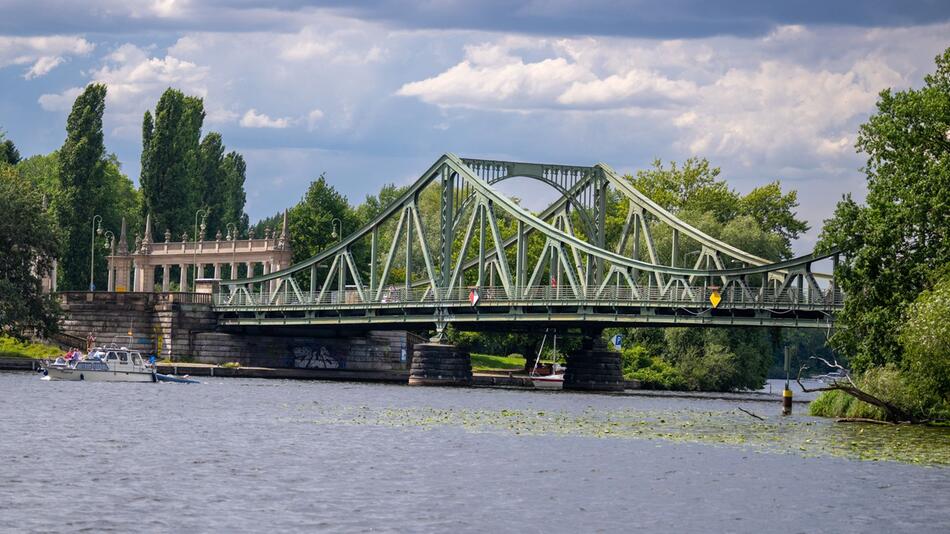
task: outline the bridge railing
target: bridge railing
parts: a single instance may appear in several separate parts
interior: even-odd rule
[[[679,285],[664,288],[655,286],[611,286],[586,288],[580,296],[567,287],[547,286],[533,286],[514,291],[511,297],[504,287],[483,287],[475,290],[465,287],[454,289],[450,292],[442,289],[393,287],[385,288],[377,295],[362,295],[355,288],[342,291],[310,292],[297,293],[286,288],[278,291],[239,291],[214,293],[213,304],[218,308],[262,308],[296,306],[315,308],[367,308],[446,305],[450,306],[471,305],[477,294],[476,306],[511,305],[610,305],[707,308],[713,306],[710,299],[715,291],[721,299],[717,307],[724,308],[796,309],[804,306],[837,309],[843,305],[844,296],[840,290],[827,288],[817,291],[807,288],[747,288],[732,286],[724,290],[702,286]]]

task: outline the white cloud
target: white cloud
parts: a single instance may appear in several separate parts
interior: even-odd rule
[[[23,77],[28,80],[42,76],[48,73],[56,67],[65,62],[67,56],[80,56],[88,54],[95,48],[93,44],[81,37],[56,35],[52,36],[19,37],[13,36],[0,36],[0,68],[12,65],[32,64],[25,72]]]
[[[38,101],[41,107],[47,111],[68,111],[83,89],[76,87],[57,94],[45,94],[39,97]]]
[[[240,126],[247,128],[273,128],[280,129],[289,127],[294,121],[290,118],[271,118],[265,114],[257,112],[254,108],[250,108],[240,120]]]
[[[319,109],[313,109],[308,113],[307,118],[308,129],[312,131],[316,128],[317,123],[324,117],[323,111]]]
[[[516,49],[506,42],[495,44],[488,43],[466,47],[466,59],[437,76],[405,84],[398,90],[397,95],[418,97],[425,102],[449,107],[456,106],[463,107],[509,109],[550,107],[569,84],[591,80],[593,76],[588,70],[567,58],[559,57],[541,59],[527,62],[521,57],[513,54]]]
[[[41,56],[34,64],[24,75],[24,79],[31,79],[42,76],[46,74],[65,61],[64,57],[58,56]]]
[[[123,44],[105,56],[103,64],[90,72],[90,82],[105,83],[107,87],[107,97],[106,116],[115,133],[132,134],[140,131],[143,112],[154,106],[163,91],[169,87],[180,89],[186,94],[204,97],[208,95],[207,83],[209,72],[207,67],[169,55],[154,58],[147,50],[131,44]],[[83,88],[73,87],[57,94],[44,94],[38,99],[42,108],[49,111],[61,111],[70,109],[72,102]],[[214,112],[215,120],[227,116],[227,111]]]

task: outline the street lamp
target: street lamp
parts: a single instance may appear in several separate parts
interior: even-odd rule
[[[339,218],[335,217],[331,221],[332,229],[331,238],[333,239],[342,238],[342,222]],[[339,232],[338,234],[337,228],[339,228]]]
[[[115,236],[113,232],[106,230],[105,232],[101,232],[101,226],[99,232],[106,240],[103,247],[110,252],[111,256],[115,256]],[[108,280],[107,291],[113,290],[113,272],[111,268],[107,267],[108,273]]]
[[[101,226],[102,218],[99,214],[95,214],[92,220],[91,231],[90,265],[90,278],[89,291],[92,292],[95,290],[94,277],[94,259],[95,241],[96,233],[102,234],[103,230]],[[99,224],[98,231],[96,228],[97,221]]]
[[[226,227],[228,232],[226,239],[232,242],[232,261],[229,266],[230,270],[230,277],[232,280],[237,279],[237,267],[235,263],[236,247],[237,229],[235,223],[228,223]]]
[[[201,216],[201,223],[200,228],[203,241],[203,235],[206,229],[206,220],[211,208],[210,208],[199,209],[196,211],[195,216],[194,234],[195,244],[193,254],[193,264],[194,270],[193,277],[193,281],[197,281],[198,277],[197,254],[199,235],[198,231],[199,227],[198,222],[199,213]]]

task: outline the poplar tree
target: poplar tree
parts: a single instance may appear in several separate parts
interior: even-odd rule
[[[202,99],[195,97],[189,97],[177,90],[169,88],[162,95],[153,114],[147,110],[143,120],[143,147],[141,161],[142,172],[140,180],[143,194],[143,210],[151,213],[157,232],[162,233],[168,228],[176,239],[184,232],[192,233],[194,215],[201,203],[201,190],[199,186],[199,161],[201,128],[205,114]]]
[[[246,176],[246,166],[243,156],[237,152],[233,151],[225,156],[222,163],[223,183],[219,189],[221,200],[219,221],[224,228],[229,223],[234,223],[238,231],[243,234],[248,228],[249,224],[248,217],[244,210],[246,202],[246,195],[244,187]]]
[[[102,119],[105,107],[106,86],[102,84],[90,84],[77,98],[68,117],[66,140],[59,152],[59,175],[61,194],[56,200],[56,210],[65,242],[61,264],[62,280],[61,288],[69,290],[80,290],[88,287],[89,275],[90,242],[89,238],[90,226],[96,210],[99,190],[103,182],[106,164],[103,140]]]
[[[218,231],[225,232],[224,226],[227,222],[222,217],[223,200],[222,196],[226,178],[224,166],[224,147],[220,133],[210,131],[201,142],[198,161],[199,167],[198,178],[195,188],[198,194],[198,207],[210,209],[207,218],[208,235],[212,236]]]

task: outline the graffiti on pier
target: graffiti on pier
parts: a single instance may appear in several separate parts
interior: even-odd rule
[[[294,367],[299,368],[324,369],[337,369],[343,367],[340,360],[331,355],[326,346],[320,346],[315,348],[303,346],[303,347],[293,347],[294,357]]]

